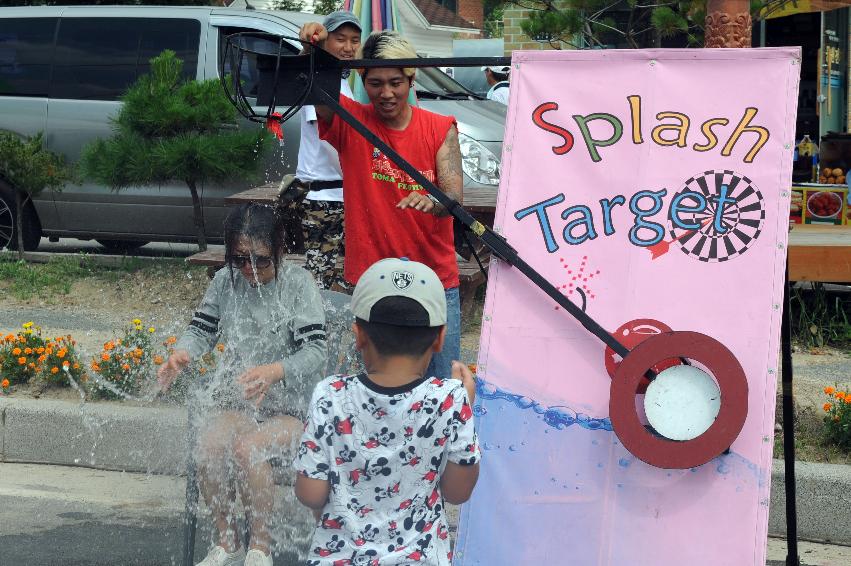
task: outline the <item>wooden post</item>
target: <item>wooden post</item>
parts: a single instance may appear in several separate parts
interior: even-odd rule
[[[752,46],[752,19],[750,13],[750,0],[706,0],[705,35],[705,48],[748,48]]]

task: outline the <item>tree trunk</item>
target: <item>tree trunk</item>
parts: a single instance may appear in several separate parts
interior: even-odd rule
[[[751,48],[752,30],[752,19],[750,13],[750,0],[706,0],[706,9],[704,39],[705,48]]]
[[[186,180],[186,183],[190,190],[192,196],[193,208],[193,218],[196,231],[196,235],[200,251],[207,251],[207,245],[204,222],[203,211],[201,204],[201,200],[194,180]]]
[[[24,251],[23,224],[23,218],[24,200],[22,192],[13,188],[15,192],[16,208],[15,228],[17,243],[19,260],[24,261]]]

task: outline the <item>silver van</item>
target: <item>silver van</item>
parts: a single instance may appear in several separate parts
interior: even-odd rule
[[[94,139],[112,135],[110,120],[119,108],[118,98],[139,75],[148,71],[148,60],[168,48],[184,61],[186,78],[209,79],[218,77],[219,54],[229,33],[264,32],[295,37],[301,24],[318,18],[314,14],[204,7],[93,7],[36,7],[0,8],[0,129],[28,136],[44,130],[48,149],[63,154],[70,163],[78,160],[81,148]],[[58,193],[44,192],[23,213],[25,247],[36,250],[41,237],[95,239],[108,248],[127,249],[152,241],[195,241],[191,200],[184,183],[130,188],[117,192],[85,180]],[[478,97],[435,68],[419,70],[416,87],[421,106],[432,111],[457,117],[464,157],[465,186],[489,186],[496,190],[506,107]],[[222,222],[227,210],[222,199],[249,186],[203,186],[202,195],[208,240],[214,243],[222,240]],[[298,149],[298,119],[290,120],[284,127],[284,143],[269,161],[265,180],[278,180],[283,174],[295,171]],[[13,246],[14,189],[0,175],[0,247]],[[244,79],[258,76],[248,60],[241,73]],[[301,47],[294,41],[291,46],[294,52]]]

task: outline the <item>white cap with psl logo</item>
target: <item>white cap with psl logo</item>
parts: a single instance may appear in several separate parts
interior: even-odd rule
[[[447,308],[444,287],[435,272],[424,264],[406,259],[388,258],[377,261],[363,273],[355,287],[352,297],[351,308],[354,316],[367,322],[389,324],[399,326],[420,327],[424,326],[433,327],[445,325],[447,320]],[[402,297],[415,301],[424,311],[413,312],[409,309],[393,308],[383,308],[378,303],[387,297]]]

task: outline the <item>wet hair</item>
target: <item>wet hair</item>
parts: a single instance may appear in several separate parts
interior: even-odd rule
[[[397,356],[420,357],[426,353],[439,335],[442,326],[433,327],[425,326],[404,326],[366,321],[360,318],[356,318],[356,323],[366,334],[380,356]],[[390,296],[381,299],[375,303],[371,310],[371,316],[381,317],[381,311],[392,314],[394,318],[400,319],[417,320],[428,319],[428,314],[420,304],[407,297]]]
[[[224,224],[225,258],[233,282],[234,276],[231,258],[235,255],[234,250],[240,237],[244,237],[252,241],[266,246],[271,250],[276,279],[281,259],[284,253],[286,233],[283,216],[272,206],[255,203],[247,203],[231,209],[227,216]]]
[[[371,33],[359,50],[357,59],[411,59],[419,57],[411,43],[396,32],[389,29]],[[403,68],[402,72],[408,79],[414,79],[416,68]],[[368,69],[359,70],[362,77],[366,77]]]

